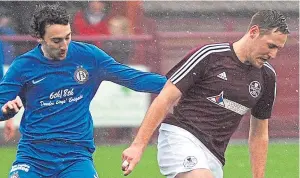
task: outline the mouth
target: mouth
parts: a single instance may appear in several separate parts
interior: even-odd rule
[[[62,51],[58,54],[61,56],[65,56],[66,55],[66,51]]]
[[[60,60],[65,59],[67,54],[66,51],[60,51],[58,54],[57,58]]]

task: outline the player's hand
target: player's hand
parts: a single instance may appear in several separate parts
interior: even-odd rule
[[[123,151],[122,156],[122,169],[124,176],[126,176],[130,174],[133,170],[134,168],[140,160],[143,153],[143,146],[139,145],[131,145],[131,146]]]
[[[2,109],[3,114],[17,114],[19,111],[23,106],[21,99],[17,96],[16,99],[9,101],[5,104],[3,105],[1,109]]]
[[[5,141],[8,141],[12,139],[13,138],[14,138],[16,130],[15,126],[14,125],[13,119],[8,119],[10,120],[5,121],[4,132],[4,137]]]

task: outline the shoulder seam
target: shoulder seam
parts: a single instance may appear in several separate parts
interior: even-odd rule
[[[188,74],[198,63],[210,54],[215,53],[229,51],[231,50],[229,44],[230,43],[222,43],[218,44],[214,44],[206,45],[194,52],[182,66],[170,77],[170,81],[174,84],[175,84],[178,82]]]

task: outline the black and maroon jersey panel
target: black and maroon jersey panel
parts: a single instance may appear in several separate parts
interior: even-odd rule
[[[265,119],[270,118],[276,91],[275,74],[274,69],[267,63],[260,69],[254,67],[250,65],[242,63],[237,57],[233,50],[232,45],[228,43],[222,43],[220,44],[211,44],[200,47],[190,53],[181,61],[170,70],[167,75],[168,79],[182,92],[182,96],[177,106],[175,106],[172,114],[168,114],[166,118],[163,122],[181,127],[187,130],[193,134],[206,145],[211,152],[225,165],[224,153],[230,138],[238,126],[243,115],[251,110],[252,115],[259,119]]]

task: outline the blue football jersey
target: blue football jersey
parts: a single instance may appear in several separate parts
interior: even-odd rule
[[[166,81],[166,77],[153,73],[139,71],[117,62],[115,60],[100,49],[93,45],[80,42],[71,41],[68,51],[66,59],[61,61],[50,60],[43,56],[41,45],[37,45],[34,49],[16,58],[5,75],[0,84],[0,108],[8,101],[13,99],[19,94],[24,106],[24,113],[20,125],[21,138],[20,145],[24,141],[62,140],[90,147],[94,147],[93,136],[93,122],[89,108],[90,104],[102,81],[110,81],[140,92],[159,93]],[[4,115],[0,110],[0,119],[4,120],[12,116]]]

